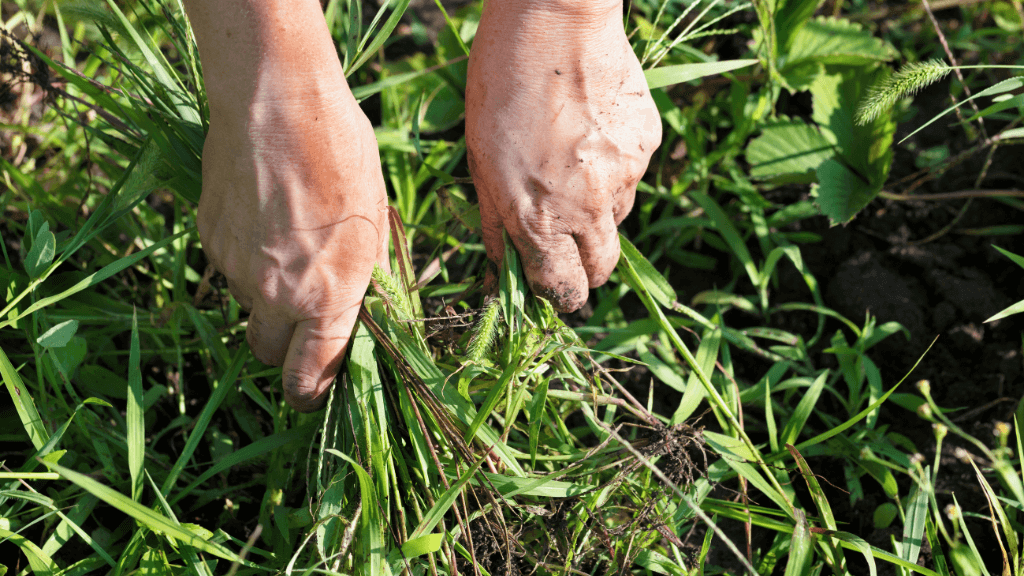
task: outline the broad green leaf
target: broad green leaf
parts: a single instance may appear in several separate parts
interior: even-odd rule
[[[55,256],[56,244],[56,239],[53,233],[49,231],[49,224],[44,222],[41,228],[32,241],[32,246],[25,258],[24,267],[29,277],[34,279],[40,276],[43,272],[52,262]]]
[[[889,61],[895,56],[894,50],[884,41],[878,38],[858,24],[844,19],[827,17],[819,17],[808,22],[794,35],[792,48],[786,56],[780,71],[784,76],[787,68],[808,61],[814,61],[829,65],[864,66],[876,62]]]
[[[639,550],[634,560],[636,564],[654,573],[675,575],[680,574],[686,574],[687,572],[673,560],[657,551],[652,549]],[[713,534],[713,530],[708,530],[709,533]]]
[[[1022,300],[1006,308],[989,318],[984,321],[986,322],[992,322],[1015,314],[1024,313],[1024,300]]]
[[[888,502],[884,502],[876,508],[873,514],[873,522],[875,529],[887,529],[897,517],[898,513],[898,509],[895,504]]]
[[[831,143],[821,135],[816,128],[799,119],[792,119],[782,116],[778,120],[768,123],[763,129],[761,135],[750,141],[745,152],[747,161],[751,166],[750,177],[761,179],[783,176],[790,176],[789,181],[796,181],[810,182],[814,180],[817,168],[826,160],[832,157],[834,153]],[[814,215],[820,213],[815,209]]]
[[[877,187],[837,159],[828,159],[817,170],[818,183],[814,186],[813,191],[817,198],[817,202],[823,214],[829,217],[833,224],[848,222],[875,197],[880,189],[880,185]]]
[[[438,533],[432,533],[410,539],[401,545],[402,556],[410,558],[439,551],[443,539],[443,535]]]
[[[832,143],[836,152],[832,160],[824,162],[817,170],[819,185],[817,189],[818,204],[833,223],[847,222],[874,197],[884,184],[889,172],[893,153],[891,147],[895,124],[887,113],[864,125],[857,125],[854,120],[857,105],[871,87],[888,73],[887,69],[879,67],[871,73],[859,68],[849,69],[842,73],[823,75],[811,85],[814,109],[812,118],[821,128],[822,136]]]
[[[487,478],[489,485],[494,487],[504,498],[509,499],[519,495],[553,498],[564,498],[578,496],[592,490],[590,487],[563,481],[559,481],[549,477],[533,478],[523,478],[503,475],[487,472],[482,473]],[[474,477],[470,482],[477,486],[478,480]]]
[[[824,0],[778,0],[775,2],[774,25],[780,56],[789,52],[793,47],[796,37]]]
[[[714,75],[757,64],[759,61],[755,59],[742,59],[714,62],[705,62],[666,66],[645,70],[644,74],[649,88],[654,89],[685,82],[708,76]]]
[[[138,502],[141,496],[143,485],[143,472],[145,453],[145,429],[143,399],[142,377],[140,363],[140,347],[138,329],[137,314],[133,311],[129,359],[128,364],[127,406],[126,411],[127,439],[129,471],[132,482],[132,499]]]
[[[37,339],[37,343],[48,348],[62,348],[67,346],[76,332],[79,325],[77,320],[72,319],[60,323],[54,326],[45,332]]]
[[[320,491],[320,503],[317,512],[318,523],[316,528],[317,540],[316,544],[321,555],[325,557],[337,553],[342,535],[343,526],[341,522],[346,489],[346,485],[343,479],[336,477],[325,490]]]

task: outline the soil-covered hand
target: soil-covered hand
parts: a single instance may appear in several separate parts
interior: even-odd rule
[[[622,24],[621,1],[563,2],[555,0],[510,0],[487,3],[470,56],[467,83],[466,133],[470,168],[480,203],[484,240],[490,261],[500,265],[504,249],[502,231],[507,231],[520,255],[533,293],[546,298],[560,311],[575,311],[586,302],[589,287],[603,285],[616,265],[619,252],[617,226],[632,208],[637,184],[661,138],[661,122],[639,64],[628,43]]]
[[[295,44],[270,39],[260,45],[251,74],[238,76],[234,86],[224,81],[227,71],[217,77],[218,84],[210,85],[211,123],[203,154],[203,188],[198,215],[198,226],[205,253],[227,278],[229,289],[242,306],[251,311],[246,335],[255,356],[265,363],[283,366],[284,398],[300,412],[319,409],[341,364],[375,261],[386,262],[386,196],[376,141],[371,125],[350,93],[326,29]],[[261,20],[267,35],[297,30],[291,16]],[[323,25],[322,15],[314,11],[310,19]],[[217,25],[231,26],[232,20],[219,19]]]

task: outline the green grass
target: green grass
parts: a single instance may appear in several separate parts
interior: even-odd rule
[[[719,1],[634,3],[626,27],[655,87],[723,74],[730,89],[703,93],[683,106],[663,88],[653,90],[665,123],[665,141],[640,189],[633,238],[622,237],[622,257],[610,283],[597,291],[590,318],[564,318],[527,292],[515,251],[507,249],[497,298],[487,302],[478,288],[485,262],[469,181],[451,176],[464,166],[465,142],[434,137],[459,124],[466,64],[480,5],[449,15],[433,51],[389,61],[382,56],[409,1],[386,3],[378,14],[363,14],[361,2],[329,2],[326,15],[356,96],[380,98],[378,137],[392,199],[393,275],[377,269],[346,362],[324,411],[307,416],[288,409],[280,396],[280,370],[258,363],[244,342],[245,316],[205,265],[194,224],[206,112],[197,55],[176,1],[71,5],[18,3],[3,24],[22,38],[44,25],[59,31],[60,48],[45,53],[3,45],[30,63],[29,76],[5,64],[4,73],[21,80],[3,128],[3,265],[0,270],[0,371],[5,387],[0,434],[6,445],[0,490],[0,552],[9,574],[313,574],[509,574],[915,573],[936,575],[985,573],[973,512],[940,506],[941,448],[949,433],[973,447],[971,457],[1008,574],[1021,574],[1019,510],[1024,510],[1020,435],[1015,425],[999,424],[993,447],[953,423],[920,382],[917,394],[883,378],[872,356],[876,344],[903,331],[896,323],[854,322],[825,307],[819,281],[804,262],[800,246],[820,239],[788,225],[846,206],[874,198],[888,174],[887,156],[902,95],[873,108],[876,133],[816,116],[800,133],[833,134],[831,156],[803,152],[793,163],[748,174],[752,151],[793,122],[773,113],[783,88],[804,87],[822,101],[866,94],[857,74],[887,75],[890,47],[847,20],[812,19],[817,2],[792,2],[782,9]],[[887,543],[849,532],[830,485],[841,484],[851,500],[882,493],[872,522],[895,535]],[[683,298],[667,279],[715,268],[720,261],[695,247],[699,242],[715,248],[732,276],[725,286]],[[935,462],[882,419],[882,405],[934,424]],[[830,179],[826,162],[848,167],[864,160],[878,187],[847,191]],[[775,302],[780,267],[792,267],[807,287],[803,301]],[[765,191],[792,183],[812,184],[819,195],[784,206],[766,199]],[[700,46],[708,39],[740,36],[748,52],[723,63]],[[773,316],[813,313],[813,328],[800,335],[775,327]],[[48,71],[53,102],[33,107],[43,69]],[[824,455],[840,462],[842,477],[815,472]],[[852,40],[839,51],[825,40],[838,29]],[[875,148],[870,159],[843,147],[851,143]],[[685,144],[688,162],[678,167],[670,153]],[[928,566],[917,565],[926,541],[932,553]],[[765,367],[753,378],[741,363]],[[640,382],[622,368],[647,371]]]

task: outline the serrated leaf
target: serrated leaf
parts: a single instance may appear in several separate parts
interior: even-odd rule
[[[780,52],[784,54],[790,51],[797,35],[817,8],[822,4],[824,0],[781,0],[776,2],[775,25],[777,40]]]
[[[813,181],[815,170],[826,160],[833,156],[832,144],[820,134],[816,128],[799,119],[791,119],[783,116],[778,120],[765,126],[760,135],[748,144],[745,155],[751,167],[750,174],[752,178],[762,179],[785,175],[795,175],[794,180]]]
[[[41,335],[37,340],[37,343],[48,348],[63,348],[69,343],[77,330],[79,324],[77,320],[71,319],[54,326]]]
[[[830,218],[833,223],[844,223],[852,219],[854,215],[874,198],[880,188],[873,187],[863,178],[835,159],[829,159],[818,168],[817,173],[819,183],[813,187],[818,199],[818,205],[822,213]]]
[[[820,126],[822,136],[833,144],[836,153],[832,160],[824,162],[817,169],[818,183],[818,205],[834,224],[847,222],[875,196],[884,184],[891,166],[892,154],[891,146],[896,125],[886,113],[864,125],[857,125],[854,121],[857,105],[871,86],[889,72],[880,66],[870,74],[860,68],[848,70],[842,73],[823,75],[813,83],[811,89],[814,105],[813,119]]]
[[[884,41],[874,36],[860,25],[844,19],[825,17],[820,17],[807,22],[793,37],[792,49],[785,56],[786,61],[781,67],[783,75],[788,68],[800,65],[809,61],[814,61],[829,65],[861,66],[875,62],[890,61],[894,55],[893,49]]]
[[[784,69],[779,71],[781,77],[786,87],[792,93],[808,90],[811,84],[820,76],[826,72],[825,63],[815,60],[804,60],[785,67]]]

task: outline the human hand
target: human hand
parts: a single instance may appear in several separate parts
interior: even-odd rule
[[[315,75],[301,76],[286,62],[261,62],[252,91],[228,106],[211,96],[211,126],[203,152],[203,188],[197,221],[203,248],[214,266],[227,277],[229,290],[250,315],[246,335],[254,355],[264,363],[283,366],[284,399],[297,410],[307,412],[319,409],[339,368],[375,262],[387,266],[387,200],[373,128],[352,97],[332,48],[328,60]]]
[[[466,131],[469,165],[480,202],[484,241],[491,263],[500,264],[504,249],[502,229],[508,232],[520,256],[531,289],[561,311],[575,311],[587,301],[588,289],[605,283],[617,263],[619,251],[617,227],[632,207],[636,186],[661,138],[661,122],[640,66],[627,41],[622,24],[621,1],[580,3],[558,12],[559,1],[508,0],[487,3],[470,55],[466,95]]]

